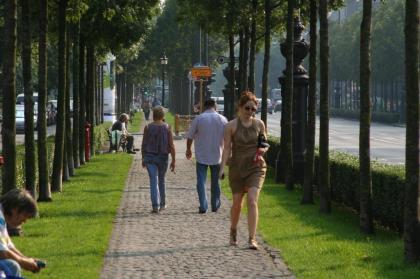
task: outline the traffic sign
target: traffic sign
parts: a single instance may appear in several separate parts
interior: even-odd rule
[[[203,77],[207,78],[212,76],[212,71],[210,67],[206,66],[202,66],[198,67],[194,67],[191,69],[191,73],[192,77],[197,78]]]

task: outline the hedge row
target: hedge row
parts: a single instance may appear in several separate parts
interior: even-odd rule
[[[400,122],[400,113],[382,112],[372,112],[372,121],[390,124]],[[358,111],[354,111],[346,110],[342,109],[330,108],[330,116],[340,117],[350,119],[354,119],[358,120],[360,116],[360,112]]]
[[[16,182],[18,188],[23,187],[25,182],[24,168],[25,166],[24,162],[25,156],[25,148],[24,143],[16,146],[16,168],[17,166],[16,175]],[[96,126],[94,132],[96,147],[97,150],[107,142],[108,138],[107,134],[106,129],[110,127],[111,123],[103,123],[103,124]],[[47,147],[49,171],[50,176],[52,172],[54,153],[54,136],[50,136],[47,140]],[[38,163],[36,158],[36,173],[35,171],[36,177],[36,184],[38,181]],[[1,181],[2,183],[1,176],[1,172],[0,175],[0,189],[1,187]],[[37,146],[35,143],[35,149]]]
[[[377,162],[372,162],[372,179],[373,201],[373,212],[375,221],[384,226],[399,231],[403,231],[404,182],[405,171],[404,166],[396,165],[390,165]],[[330,177],[332,200],[358,211],[359,207],[359,158],[356,156],[341,152],[334,151],[330,153]],[[276,158],[280,149],[279,139],[268,138],[271,146],[267,156],[267,162],[270,166],[275,167]],[[315,192],[318,188],[318,181],[317,177],[319,176],[318,163],[319,157],[317,153],[315,155],[315,174],[314,178]]]

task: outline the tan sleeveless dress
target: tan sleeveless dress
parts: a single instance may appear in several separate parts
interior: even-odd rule
[[[262,161],[255,163],[253,161],[257,147],[257,141],[260,130],[256,120],[252,118],[252,125],[249,127],[244,127],[239,118],[237,120],[237,128],[233,136],[232,145],[232,156],[229,165],[229,182],[233,193],[240,193],[246,191],[247,188],[254,187],[261,188],[265,179],[266,169],[266,164],[263,158]]]

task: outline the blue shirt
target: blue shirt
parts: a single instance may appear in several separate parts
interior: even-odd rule
[[[218,113],[213,108],[205,111],[193,120],[186,138],[194,140],[195,155],[198,162],[207,165],[213,165],[220,164],[223,150],[223,145],[224,127],[228,121],[226,118]]]

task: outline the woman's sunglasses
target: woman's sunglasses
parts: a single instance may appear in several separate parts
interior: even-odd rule
[[[249,111],[256,112],[257,109],[254,107],[247,106],[246,105],[245,110]]]

